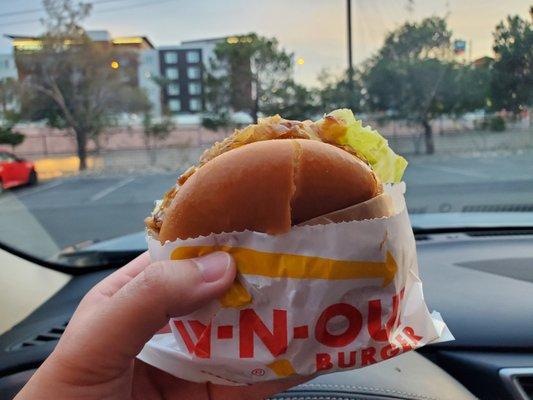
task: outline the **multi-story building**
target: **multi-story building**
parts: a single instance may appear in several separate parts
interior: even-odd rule
[[[109,49],[113,49],[116,59],[113,60],[110,67],[120,69],[125,81],[133,85],[138,85],[138,56],[140,53],[154,49],[154,47],[148,38],[142,36],[124,37],[120,37],[112,38],[109,32],[104,30],[99,30],[95,31],[86,31],[88,37],[92,42]],[[13,48],[13,55],[17,66],[19,79],[23,79],[25,74],[29,72],[24,69],[33,67],[26,65],[21,65],[19,54],[26,54],[39,51],[43,45],[42,38],[38,36],[5,35],[12,40]],[[76,45],[75,41],[74,43],[67,43],[67,45]]]
[[[17,74],[17,69],[13,55],[14,54],[0,54],[0,80],[4,79],[9,78],[17,79],[18,75]]]
[[[232,39],[227,37],[198,40],[185,41],[178,45],[155,48],[149,39],[144,36],[112,37],[108,31],[87,31],[88,37],[94,42],[120,50],[124,50],[124,58],[119,54],[110,67],[120,69],[127,81],[144,89],[152,105],[152,113],[157,117],[165,113],[179,116],[198,114],[205,110],[204,95],[204,80],[206,67],[212,57],[217,43]],[[38,51],[42,46],[41,38],[37,36],[5,35],[13,42],[13,55],[0,56],[0,79],[3,73],[15,77],[17,76],[16,56],[19,52]],[[2,68],[2,61],[12,68],[6,73]],[[24,73],[18,65],[18,77],[23,79]]]
[[[203,72],[202,51],[198,48],[183,49],[178,46],[174,47],[164,47],[159,49],[159,57],[160,71],[163,83],[162,98],[163,109],[173,114],[186,112],[191,113],[201,112],[203,109],[203,87],[202,82]]]
[[[208,64],[217,43],[227,39],[223,38],[212,39],[185,41],[176,46],[169,46],[159,47],[160,73],[163,78],[164,85],[161,98],[163,109],[172,114],[193,114],[201,112],[205,109],[204,96],[204,81],[205,69]]]
[[[138,86],[144,90],[152,106],[152,112],[155,117],[161,116],[162,112],[162,107],[161,88],[159,80],[157,79],[160,75],[159,54],[159,50],[153,49],[143,51],[139,54],[138,73]]]
[[[104,30],[90,30],[86,32],[87,37],[94,42],[109,45],[118,48],[129,49],[134,50],[153,49],[153,45],[147,37],[143,36],[112,37],[108,31]],[[12,40],[13,47],[14,51],[32,51],[42,49],[42,37],[38,36],[18,35],[7,34],[6,37]]]

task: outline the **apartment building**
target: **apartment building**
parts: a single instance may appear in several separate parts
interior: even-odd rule
[[[119,49],[124,49],[124,58],[119,54],[110,67],[118,69],[129,83],[143,88],[152,104],[152,113],[157,117],[164,113],[178,116],[182,115],[197,115],[205,110],[204,95],[204,80],[206,68],[217,44],[228,39],[227,37],[185,41],[176,45],[155,47],[151,41],[145,36],[112,37],[108,31],[104,30],[87,31],[87,35],[93,42]],[[42,46],[42,41],[39,36],[5,35],[12,40],[14,54],[0,55],[0,78],[7,76],[23,78],[25,72],[17,69],[16,56],[19,52],[38,51]]]

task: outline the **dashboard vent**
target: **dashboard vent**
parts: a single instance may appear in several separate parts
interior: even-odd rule
[[[533,400],[533,368],[520,368],[505,368],[500,370],[500,375],[505,385],[511,394],[513,400]]]
[[[415,234],[415,240],[418,241],[426,241],[430,240],[430,236],[425,234]]]
[[[462,208],[462,212],[533,212],[533,204],[497,204],[495,205],[467,205]]]
[[[501,236],[506,236],[529,235],[533,235],[533,229],[503,229],[501,230],[493,230],[495,231],[486,230],[466,232],[465,231],[466,235],[473,237],[478,237]]]
[[[10,351],[15,351],[24,348],[42,345],[48,343],[58,341],[65,330],[67,325],[69,321],[66,321],[65,323],[54,326],[44,332],[40,333],[35,336],[28,339],[9,348]]]

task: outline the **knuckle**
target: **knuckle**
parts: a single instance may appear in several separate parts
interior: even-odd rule
[[[146,290],[151,293],[156,294],[160,293],[166,289],[166,265],[162,262],[154,262],[144,269],[140,277],[140,285]]]
[[[146,291],[151,297],[162,298],[167,298],[170,296],[176,300],[187,294],[190,288],[196,284],[196,276],[195,271],[197,269],[193,261],[187,260],[177,262],[173,261],[160,261],[150,264],[143,272],[140,278],[140,283],[142,290]]]

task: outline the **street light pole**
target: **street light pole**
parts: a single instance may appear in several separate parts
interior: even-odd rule
[[[354,70],[353,69],[352,50],[352,33],[351,12],[351,0],[346,0],[347,8],[347,35],[348,57],[348,68],[349,72]]]
[[[354,89],[353,74],[354,76],[352,53],[352,37],[351,4],[351,0],[346,0],[347,12],[347,35],[348,57],[348,72],[347,70],[348,88],[349,92],[348,97],[348,106],[350,109],[354,109],[353,99],[354,95],[353,93]]]

